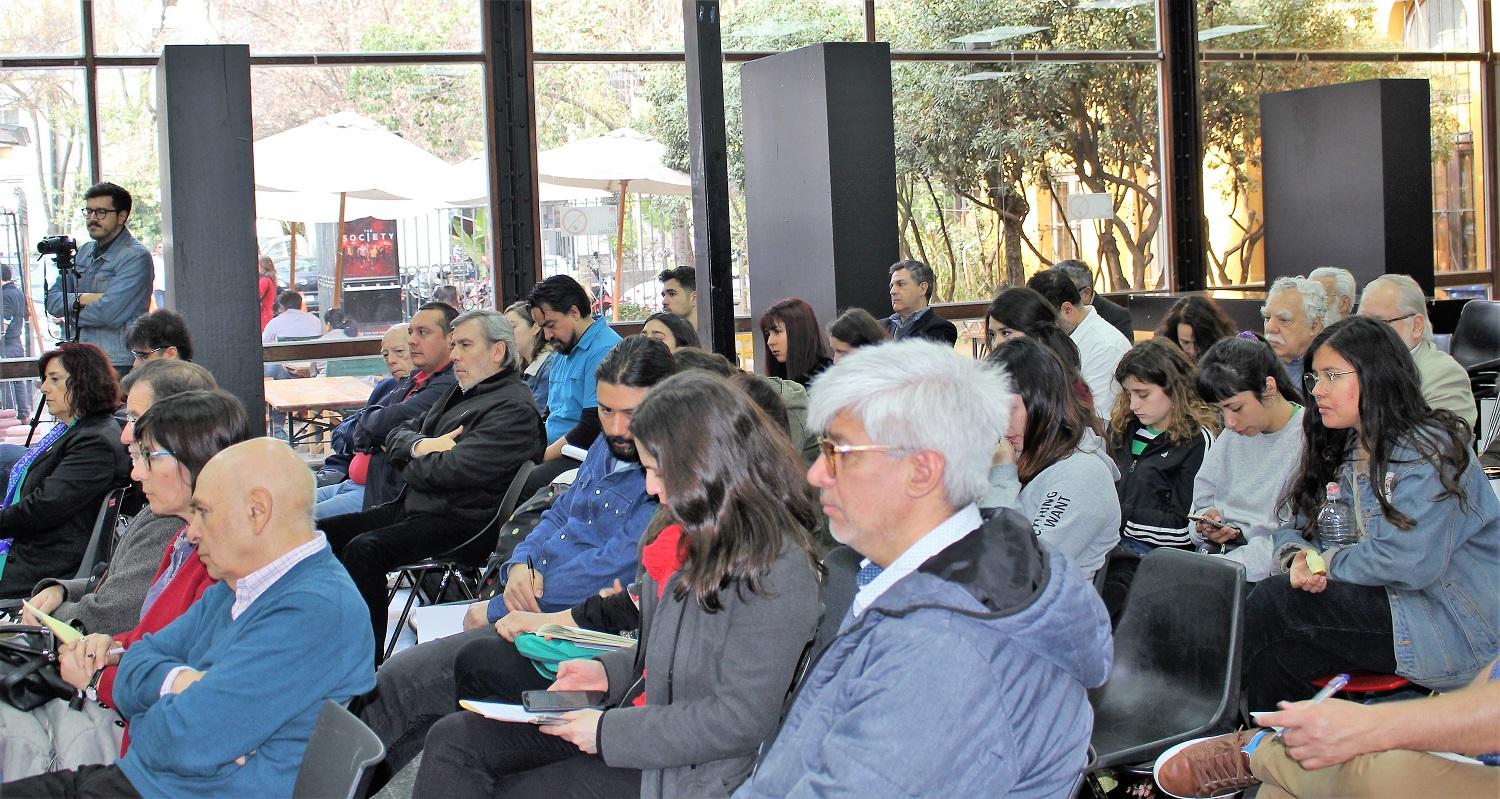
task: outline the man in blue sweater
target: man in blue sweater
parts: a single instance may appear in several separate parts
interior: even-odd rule
[[[113,692],[120,712],[130,721],[130,750],[117,764],[46,774],[2,786],[4,797],[244,797],[289,796],[324,700],[344,702],[375,684],[370,655],[373,643],[364,602],[312,523],[313,479],[286,443],[262,437],[225,449],[205,467],[195,487],[189,533],[209,574],[220,579],[179,620],[130,647],[121,661]]]

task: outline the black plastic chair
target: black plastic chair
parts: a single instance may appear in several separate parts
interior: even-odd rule
[[[1497,378],[1500,374],[1500,302],[1472,300],[1464,305],[1450,343],[1450,354],[1468,373],[1476,405],[1476,417],[1483,426],[1485,420],[1480,412],[1483,400],[1497,398]],[[1476,430],[1476,441],[1481,448],[1487,436]]]
[[[1095,769],[1148,763],[1173,745],[1187,740],[1233,730],[1238,715],[1239,676],[1243,645],[1243,611],[1246,589],[1243,567],[1233,561],[1163,547],[1141,559],[1114,641],[1114,660],[1109,682],[1089,694],[1095,712],[1092,745],[1096,753]]]
[[[385,756],[385,748],[377,735],[343,706],[326,699],[311,736],[295,781],[292,795],[293,799],[364,799],[373,769]]]
[[[477,599],[484,579],[482,572],[487,564],[466,562],[455,556],[486,536],[493,536],[498,540],[500,527],[514,512],[519,501],[521,492],[535,464],[526,461],[517,470],[494,516],[476,534],[459,545],[424,561],[401,566],[394,570],[398,575],[387,592],[387,607],[402,587],[410,587],[410,592],[382,657],[388,660],[393,654],[401,630],[406,624],[413,606],[419,598],[426,598],[424,605],[440,602],[450,585],[456,585],[467,601]],[[426,597],[422,597],[424,579],[431,573],[441,573],[438,588]]]
[[[83,557],[75,578],[89,578],[98,564],[107,563],[112,555],[117,522],[126,487],[117,487],[108,492],[102,501]]]

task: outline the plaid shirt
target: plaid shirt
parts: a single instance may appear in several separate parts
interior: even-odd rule
[[[317,532],[314,538],[306,543],[297,547],[258,570],[238,580],[235,587],[235,599],[231,607],[231,618],[236,620],[257,599],[277,581],[298,563],[324,549],[327,545],[326,539],[321,532]]]

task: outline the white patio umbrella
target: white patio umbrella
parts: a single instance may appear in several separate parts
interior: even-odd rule
[[[453,169],[449,164],[367,117],[349,111],[329,115],[254,142],[257,199],[282,212],[274,216],[284,216],[295,209],[319,221],[329,215],[336,198],[340,242],[350,200],[369,201],[374,212],[406,211],[405,216],[445,205],[441,195]],[[343,256],[340,246],[336,260],[333,306],[339,306],[342,292]]]
[[[489,177],[487,156],[475,156],[458,163],[453,167],[451,187],[446,194],[448,205],[460,208],[478,207],[488,204]],[[561,186],[539,178],[539,202],[565,202],[595,200],[608,196],[609,192],[599,189]]]
[[[628,128],[622,128],[598,136],[573,142],[538,154],[538,171],[540,180],[559,185],[606,190],[619,195],[614,284],[617,294],[622,288],[623,231],[627,193],[685,195],[692,192],[690,176],[664,165],[665,146],[647,135]],[[614,317],[618,319],[620,302],[614,302]]]

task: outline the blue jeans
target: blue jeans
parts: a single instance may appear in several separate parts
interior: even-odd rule
[[[315,495],[316,506],[314,519],[319,520],[338,515],[360,512],[363,508],[365,487],[348,480],[338,483],[317,488]]]

